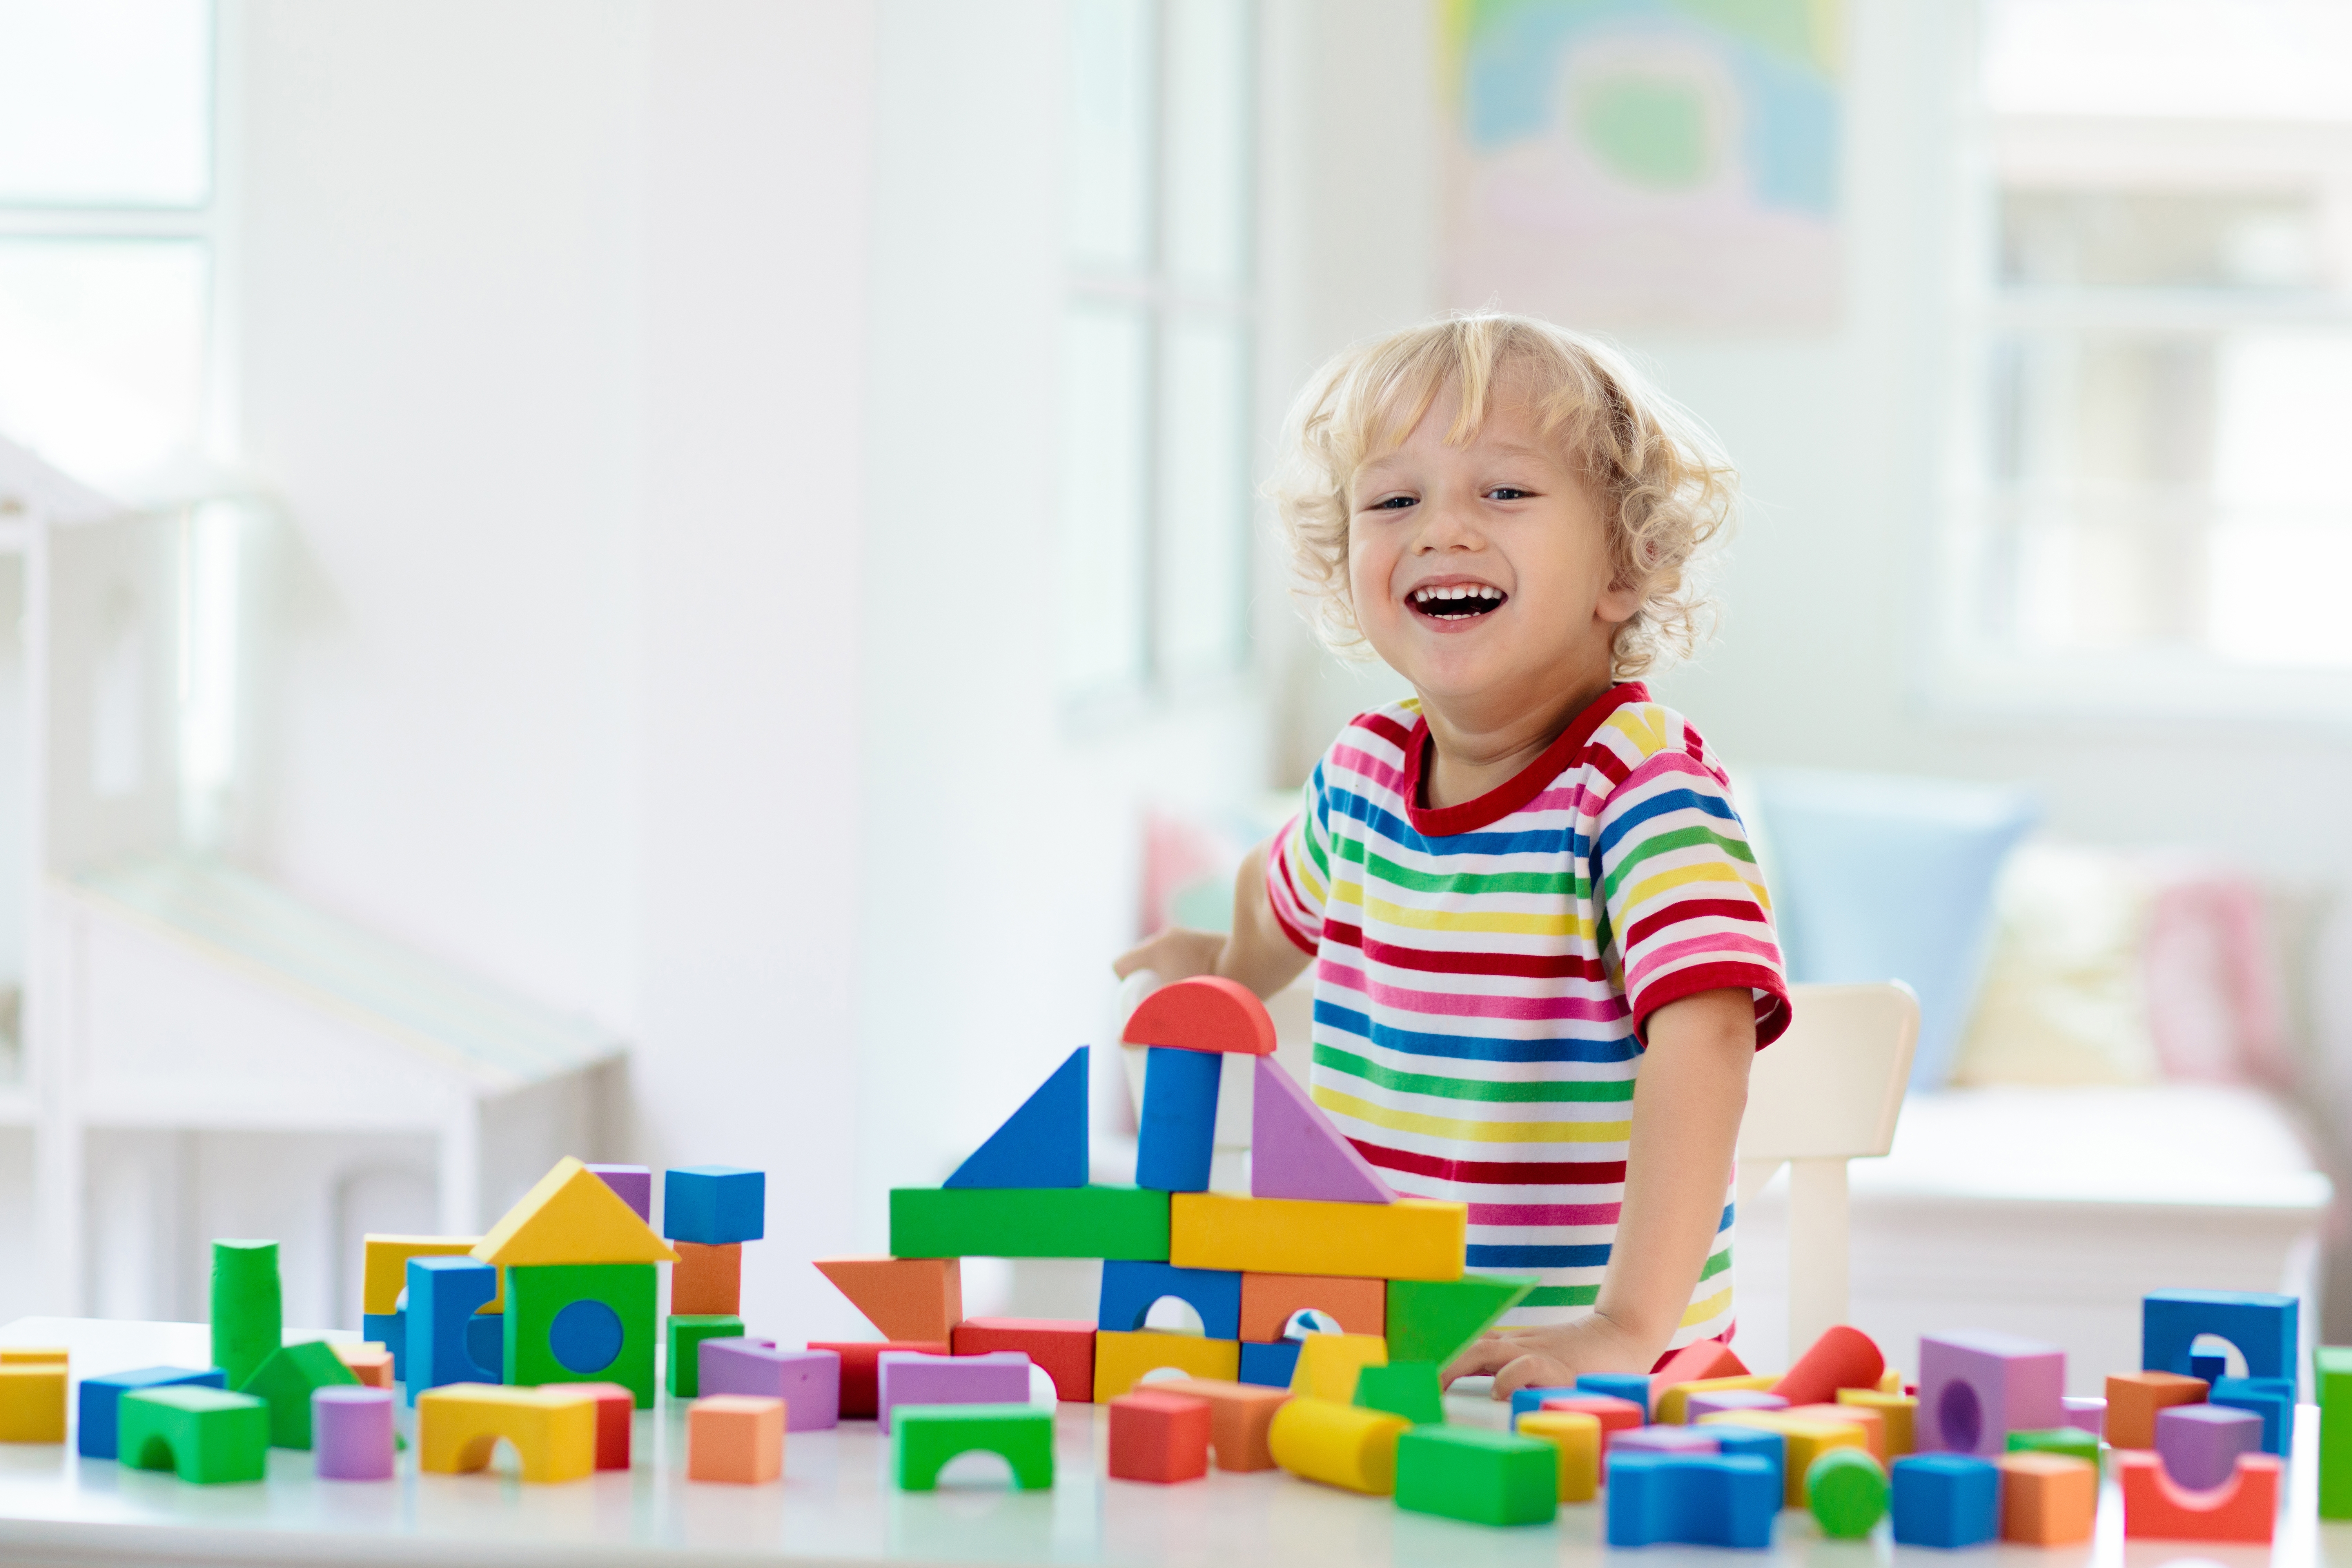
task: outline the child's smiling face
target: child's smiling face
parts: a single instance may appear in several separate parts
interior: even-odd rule
[[[1349,578],[1357,622],[1376,652],[1430,703],[1458,709],[1455,721],[1481,728],[1509,725],[1517,713],[1549,709],[1574,691],[1594,695],[1609,683],[1612,633],[1636,609],[1635,591],[1612,580],[1606,520],[1598,498],[1556,441],[1545,438],[1525,397],[1497,384],[1480,430],[1458,446],[1444,441],[1460,408],[1458,387],[1445,387],[1400,446],[1362,465],[1349,487]]]

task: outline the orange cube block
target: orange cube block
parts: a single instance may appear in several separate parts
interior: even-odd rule
[[[394,1358],[390,1351],[381,1343],[373,1342],[332,1342],[331,1347],[339,1360],[352,1373],[362,1385],[389,1389],[393,1385]]]
[[[595,1469],[628,1470],[631,1467],[635,1400],[631,1389],[618,1384],[589,1382],[543,1385],[542,1390],[587,1395],[596,1400],[595,1448]]]
[[[2240,1454],[2234,1477],[2228,1485],[2205,1493],[2181,1488],[2165,1472],[2160,1455],[2144,1450],[2118,1452],[2114,1456],[2124,1503],[2124,1533],[2127,1539],[2190,1540],[2271,1543],[2285,1462],[2278,1457],[2261,1453]]]
[[[2034,1545],[2053,1545],[2090,1540],[2093,1534],[2098,1491],[2098,1469],[2092,1462],[2069,1456],[2030,1451],[2003,1454],[1995,1461],[2001,1471],[2001,1539]]]
[[[1210,1408],[1210,1442],[1218,1469],[1229,1471],[1258,1471],[1276,1468],[1269,1446],[1269,1434],[1275,1413],[1292,1397],[1290,1390],[1221,1380],[1194,1378],[1160,1381],[1150,1385],[1152,1391],[1202,1398]]]
[[[696,1401],[688,1410],[688,1479],[760,1485],[780,1478],[783,1457],[785,1406],[783,1400],[768,1396],[715,1396]]]
[[[1844,1423],[1862,1427],[1867,1450],[1883,1466],[1888,1462],[1886,1422],[1884,1412],[1873,1406],[1837,1402],[1790,1407],[1782,1414],[1791,1417]]]
[[[740,1314],[741,1244],[708,1245],[672,1240],[679,1258],[672,1271],[671,1313],[680,1315],[736,1315]]]
[[[2152,1449],[2156,1447],[2155,1428],[2158,1410],[2165,1407],[2206,1402],[2210,1387],[2204,1380],[2174,1374],[2147,1371],[2109,1375],[2105,1382],[2107,1405],[2104,1436],[2114,1449]]]
[[[1170,1484],[1200,1479],[1208,1473],[1211,1411],[1207,1399],[1141,1388],[1108,1401],[1108,1475],[1115,1479]]]
[[[1245,1342],[1269,1343],[1282,1339],[1290,1316],[1311,1308],[1333,1317],[1343,1333],[1384,1336],[1387,1283],[1383,1280],[1245,1272],[1242,1275],[1239,1338]]]

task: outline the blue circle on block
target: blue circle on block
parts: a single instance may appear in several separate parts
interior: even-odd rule
[[[551,1353],[568,1371],[583,1375],[602,1371],[618,1358],[625,1336],[622,1322],[613,1308],[599,1300],[583,1299],[571,1301],[556,1313],[550,1326],[549,1340]]]

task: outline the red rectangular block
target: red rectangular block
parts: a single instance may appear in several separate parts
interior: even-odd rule
[[[808,1342],[805,1348],[814,1351],[832,1351],[841,1355],[840,1416],[875,1418],[878,1411],[878,1356],[885,1352],[906,1352],[941,1355],[950,1354],[950,1344],[941,1342]]]
[[[1059,1400],[1083,1403],[1092,1401],[1096,1325],[1086,1321],[984,1318],[965,1320],[951,1331],[952,1354],[963,1356],[1009,1350],[1026,1352],[1034,1364],[1045,1369],[1054,1381]]]
[[[1207,1473],[1211,1421],[1211,1407],[1205,1399],[1139,1389],[1108,1401],[1108,1475],[1115,1479],[1167,1483],[1201,1479]]]

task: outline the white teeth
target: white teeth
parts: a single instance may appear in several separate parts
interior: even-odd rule
[[[1499,601],[1505,596],[1499,589],[1486,585],[1453,585],[1435,587],[1423,587],[1412,591],[1409,597],[1412,602],[1417,604],[1473,599]]]

